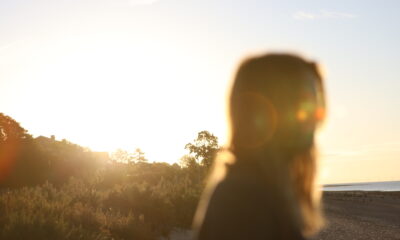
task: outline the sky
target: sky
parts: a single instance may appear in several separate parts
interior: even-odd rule
[[[111,151],[121,148],[131,151],[140,146],[150,161],[175,162],[186,153],[184,145],[192,141],[200,130],[207,130],[219,137],[221,145],[226,139],[226,99],[233,76],[240,61],[246,57],[271,51],[291,51],[320,63],[324,70],[328,107],[328,117],[318,136],[320,163],[320,182],[327,183],[400,180],[400,84],[399,78],[400,48],[400,16],[397,11],[400,6],[399,1],[331,1],[201,0],[78,0],[2,0],[0,4],[0,111],[12,117],[33,135],[56,136],[58,140],[65,139],[97,151]]]

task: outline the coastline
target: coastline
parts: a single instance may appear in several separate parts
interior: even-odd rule
[[[320,233],[313,237],[312,240],[336,240],[359,239],[368,240],[383,239],[387,240],[394,239],[400,240],[400,191],[396,192],[364,191],[324,191],[322,200],[326,223],[326,226],[322,229]]]
[[[395,192],[367,191],[324,191],[322,201],[325,218],[325,227],[315,236],[310,238],[310,240],[400,240],[400,191]],[[178,229],[170,234],[170,240],[187,240],[192,238],[190,230]]]

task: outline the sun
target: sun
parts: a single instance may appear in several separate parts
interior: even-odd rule
[[[111,152],[118,148],[122,148],[131,151],[139,147],[144,151],[150,161],[164,161],[172,163],[177,161],[185,152],[184,145],[194,139],[198,131],[209,130],[220,136],[224,134],[224,109],[211,108],[205,112],[201,107],[209,104],[201,103],[208,98],[204,95],[205,87],[192,86],[190,78],[201,78],[201,75],[194,75],[193,62],[188,62],[184,51],[177,51],[179,46],[167,50],[142,43],[138,45],[122,38],[107,39],[73,38],[64,38],[47,46],[35,62],[29,83],[25,86],[27,98],[33,100],[24,103],[27,110],[23,113],[25,119],[29,119],[27,129],[34,129],[34,135],[55,135],[59,139],[65,139],[90,148],[96,151],[106,151]],[[200,115],[202,111],[209,115],[206,120]],[[205,99],[193,100],[198,95]],[[224,106],[223,102],[216,105]]]

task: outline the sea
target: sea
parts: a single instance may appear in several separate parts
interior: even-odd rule
[[[323,191],[400,191],[400,181],[385,181],[383,182],[374,182],[352,183],[330,184],[323,185]]]

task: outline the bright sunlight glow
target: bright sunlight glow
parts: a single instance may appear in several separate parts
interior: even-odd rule
[[[59,138],[64,138],[99,151],[112,151],[119,147],[130,151],[139,147],[145,152],[150,161],[160,161],[175,162],[185,153],[184,145],[194,139],[197,132],[193,130],[193,123],[205,120],[201,117],[193,118],[194,113],[205,114],[206,118],[224,114],[223,98],[216,105],[222,110],[218,112],[214,109],[196,109],[199,104],[193,101],[189,94],[190,90],[196,88],[202,101],[208,102],[206,85],[201,86],[191,85],[189,79],[206,76],[194,68],[201,63],[192,60],[186,61],[187,55],[179,50],[180,46],[165,48],[149,43],[134,44],[128,37],[119,36],[117,40],[105,37],[100,40],[80,37],[65,38],[54,41],[45,47],[36,49],[34,64],[27,72],[29,76],[21,73],[20,78],[30,79],[25,86],[19,88],[33,101],[19,103],[27,106],[23,114],[31,120],[23,125],[28,129],[35,129],[38,134],[49,135],[55,134]],[[208,118],[214,126],[214,132],[224,136],[224,122]],[[51,121],[43,121],[39,116],[52,117]],[[69,114],[73,110],[74,114]]]

